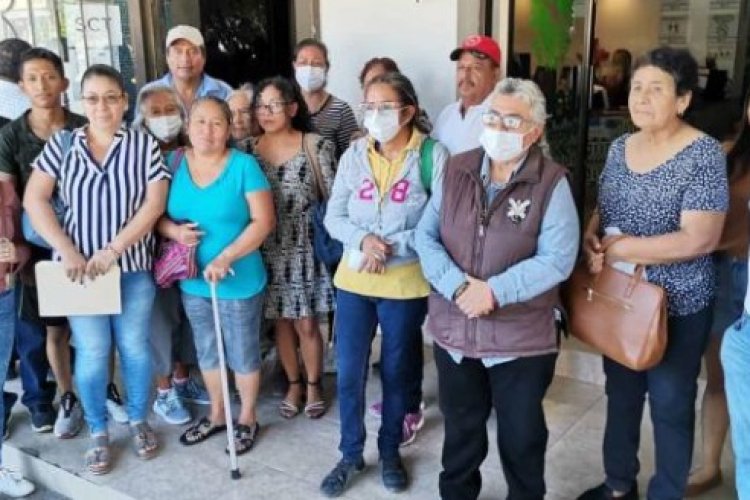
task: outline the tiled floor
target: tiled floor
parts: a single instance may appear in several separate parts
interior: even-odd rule
[[[106,476],[94,477],[84,471],[82,458],[88,439],[81,437],[63,442],[49,435],[36,435],[32,433],[24,410],[17,407],[10,440],[13,446],[22,447],[46,460],[98,484],[105,485],[133,498],[166,500],[171,496],[184,500],[272,499],[285,500],[319,498],[317,491],[320,480],[337,461],[338,419],[335,405],[323,419],[314,422],[302,416],[288,421],[278,416],[276,409],[279,398],[267,390],[262,396],[259,419],[263,427],[256,449],[239,459],[242,478],[238,481],[230,481],[223,439],[218,436],[193,448],[182,447],[177,441],[181,428],[159,424],[153,419],[163,446],[161,456],[149,462],[140,462],[128,447],[126,428],[113,427],[116,462],[115,470]],[[548,499],[573,499],[585,489],[598,483],[603,479],[600,452],[605,410],[603,387],[559,377],[554,382],[545,401],[550,434],[547,468]],[[436,373],[428,351],[425,375],[426,424],[415,443],[402,451],[412,478],[410,490],[400,498],[433,499],[438,497],[437,486],[442,438],[441,420],[436,402]],[[369,500],[396,497],[384,491],[379,479],[375,441],[378,422],[368,415],[367,469],[354,483],[343,498]],[[505,498],[506,490],[496,449],[493,444],[483,467],[482,499]],[[643,422],[640,487],[644,491],[653,463],[650,424]],[[731,451],[726,451],[724,462],[725,485],[702,498],[714,500],[734,499]],[[379,395],[379,384],[372,378],[368,385],[368,399],[373,402]],[[490,442],[494,442],[493,420],[488,426]]]

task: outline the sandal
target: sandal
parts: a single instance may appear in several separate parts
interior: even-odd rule
[[[241,455],[251,450],[253,447],[260,429],[260,425],[256,422],[254,424],[250,425],[239,424],[235,425],[234,434],[235,449],[237,455]],[[226,448],[225,451],[228,455],[230,449]]]
[[[203,417],[197,424],[188,428],[179,438],[180,443],[187,446],[193,445],[202,442],[216,434],[226,430],[226,425],[214,425],[207,417]]]
[[[91,474],[100,475],[108,473],[111,469],[111,457],[109,445],[109,439],[107,434],[93,436],[92,443],[85,455],[85,460],[86,466]]]
[[[142,459],[147,460],[156,456],[158,448],[158,443],[154,432],[147,422],[141,422],[131,426],[130,429],[134,449],[137,456]]]
[[[284,398],[279,405],[279,412],[282,417],[286,419],[290,419],[296,416],[300,413],[301,409],[301,404],[296,404]],[[289,385],[300,385],[302,380],[298,379],[293,381],[288,381]]]
[[[304,412],[307,417],[311,419],[319,419],[326,413],[327,409],[327,403],[321,396],[321,400],[310,402],[304,406]],[[321,381],[319,380],[314,382],[308,381],[307,385],[321,387]]]

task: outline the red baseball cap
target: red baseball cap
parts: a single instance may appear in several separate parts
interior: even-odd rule
[[[479,35],[470,35],[464,39],[460,46],[451,52],[450,59],[454,61],[458,60],[463,52],[466,51],[478,52],[485,55],[498,65],[501,63],[501,51],[497,42],[490,37]]]

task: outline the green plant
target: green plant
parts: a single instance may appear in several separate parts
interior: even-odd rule
[[[533,34],[532,47],[532,53],[538,66],[556,68],[562,63],[570,45],[570,30],[573,20],[573,6],[574,0],[531,0],[530,26]]]

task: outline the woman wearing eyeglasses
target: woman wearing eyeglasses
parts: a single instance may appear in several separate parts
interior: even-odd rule
[[[537,85],[529,80],[509,78],[500,82],[490,98],[490,108],[484,113],[480,147],[452,157],[441,187],[435,192],[416,231],[416,245],[426,276],[434,288],[429,300],[429,330],[433,334],[440,406],[444,418],[445,432],[439,488],[442,499],[477,499],[482,485],[480,466],[487,454],[488,442],[486,424],[493,407],[497,415],[497,441],[508,487],[508,498],[543,499],[545,494],[544,463],[548,434],[541,402],[553,377],[558,348],[556,309],[560,308],[558,285],[571,274],[578,250],[579,234],[578,217],[564,169],[546,156],[543,134],[547,114],[545,99]]]
[[[312,160],[318,163],[326,194],[331,191],[335,167],[334,144],[318,135],[308,136],[311,129],[306,105],[298,88],[285,78],[275,77],[260,81],[253,102],[255,116],[262,133],[252,144],[252,149],[259,159],[272,187],[278,222],[275,232],[264,242],[263,252],[269,276],[268,293],[265,306],[265,318],[275,322],[277,350],[289,383],[287,393],[280,405],[279,412],[285,418],[291,418],[303,411],[308,418],[321,418],[327,409],[321,386],[323,343],[317,319],[333,310],[334,300],[331,277],[325,265],[314,258],[312,244],[312,211],[318,197]],[[305,371],[304,382],[300,371],[297,350],[298,345]],[[303,387],[306,387],[306,404],[302,409]],[[306,152],[304,141],[309,145]]]
[[[122,128],[128,101],[122,77],[115,69],[105,65],[93,65],[86,70],[82,79],[82,98],[89,125],[74,130],[69,145],[61,132],[53,136],[33,164],[34,170],[27,186],[24,204],[35,228],[54,249],[53,258],[62,261],[70,280],[95,279],[117,264],[121,270],[122,313],[109,316],[69,316],[69,320],[76,349],[75,376],[92,440],[86,455],[86,465],[92,474],[108,473],[112,465],[108,439],[106,402],[110,348],[114,340],[121,362],[123,380],[128,394],[127,409],[134,450],[140,459],[155,457],[158,445],[147,419],[151,382],[151,353],[149,345],[149,328],[155,289],[151,273],[154,243],[153,226],[164,210],[169,174],[163,164],[157,140],[144,132]],[[57,221],[50,199],[57,191],[65,207],[63,224]]]
[[[340,451],[343,457],[321,484],[322,494],[336,497],[345,490],[353,475],[363,469],[365,394],[367,366],[375,325],[379,324],[382,331],[381,351],[382,419],[378,440],[383,485],[391,492],[403,491],[408,485],[407,474],[399,454],[403,424],[414,373],[412,365],[420,362],[414,354],[426,312],[429,285],[425,279],[414,246],[414,230],[441,175],[448,156],[447,149],[427,138],[418,119],[419,104],[412,83],[400,73],[389,73],[373,79],[365,88],[364,121],[369,136],[355,141],[342,157],[329,203],[325,223],[331,235],[344,244],[345,254],[333,280],[337,288],[336,317],[338,372],[338,395],[341,425]]]

